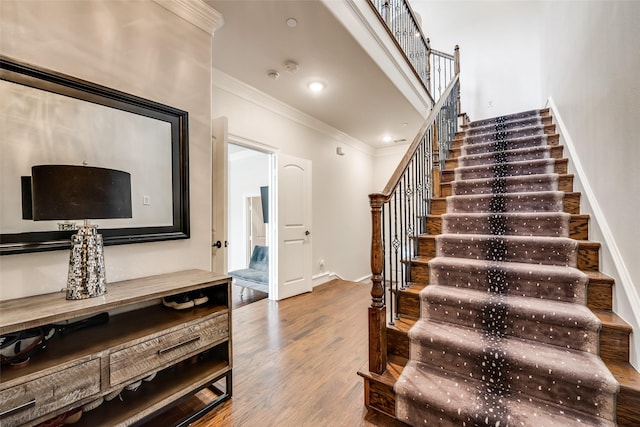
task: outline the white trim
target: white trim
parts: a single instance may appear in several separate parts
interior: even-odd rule
[[[598,225],[602,233],[605,242],[603,242],[611,256],[620,280],[620,284],[623,288],[628,300],[627,302],[631,308],[636,324],[640,324],[640,299],[637,293],[631,276],[627,269],[605,216],[599,204],[578,156],[574,143],[564,122],[561,117],[558,108],[550,95],[547,101],[547,106],[551,109],[554,120],[559,127],[559,131],[569,152],[569,157],[584,191],[588,203],[593,213],[594,218]]]
[[[241,146],[257,151],[269,154],[277,153],[280,149],[280,148],[267,144],[248,138],[243,137],[236,134],[228,133],[228,142],[232,144]]]
[[[229,75],[218,69],[212,68],[213,86],[239,97],[279,115],[322,133],[332,138],[341,144],[345,144],[366,154],[371,155],[375,155],[375,149],[368,145],[297,109]]]
[[[314,288],[337,278],[341,280],[349,280],[345,279],[338,274],[334,272],[325,272],[316,275],[312,277],[313,285]],[[371,279],[372,275],[369,274],[361,278],[353,280],[355,282],[362,283]]]
[[[224,20],[222,15],[202,0],[152,0],[156,3],[211,35],[223,25]]]

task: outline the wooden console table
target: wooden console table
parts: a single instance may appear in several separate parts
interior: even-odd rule
[[[120,396],[84,414],[75,426],[124,426],[143,422],[184,398],[206,387],[216,390],[218,397],[199,411],[181,422],[185,425],[231,396],[232,351],[230,278],[198,270],[189,270],[108,284],[106,295],[84,300],[66,300],[64,292],[23,298],[0,302],[0,335],[104,312],[110,312],[109,321],[105,324],[53,337],[45,350],[32,357],[28,365],[20,368],[2,367],[0,378],[0,426],[34,425],[100,398],[129,384],[157,373],[152,381],[146,382],[135,392],[123,392]],[[162,305],[161,297],[203,289],[209,298],[208,303],[186,310],[173,310]],[[226,385],[222,388],[213,385],[223,381]]]

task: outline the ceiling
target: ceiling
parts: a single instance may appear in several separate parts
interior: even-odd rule
[[[421,117],[404,96],[321,1],[313,0],[283,1],[260,0],[256,1],[204,0],[224,17],[224,25],[215,32],[213,47],[213,65],[225,73],[375,148],[379,148],[411,142],[423,121]],[[315,79],[326,83],[326,89],[319,94],[312,94],[307,85]],[[295,61],[298,65],[297,71],[287,71],[285,61]],[[277,71],[280,77],[274,80],[268,76],[270,70]],[[295,18],[297,27],[287,26],[287,18]],[[386,134],[397,142],[382,142]]]

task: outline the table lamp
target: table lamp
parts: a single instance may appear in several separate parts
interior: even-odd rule
[[[132,218],[131,191],[131,177],[129,173],[112,169],[84,166],[62,165],[40,165],[32,167],[32,204],[33,220],[84,220],[84,225],[78,228],[77,233],[71,236],[71,244],[66,299],[71,300],[85,299],[103,295],[106,291],[106,284],[102,237],[97,231],[97,226],[89,223],[90,219]]]

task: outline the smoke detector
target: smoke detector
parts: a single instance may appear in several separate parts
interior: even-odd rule
[[[275,80],[277,80],[280,76],[280,74],[275,70],[269,70],[268,72],[267,70],[267,75],[270,79]]]
[[[297,71],[299,66],[298,63],[292,60],[286,60],[283,65],[286,70],[292,73],[296,72]]]

